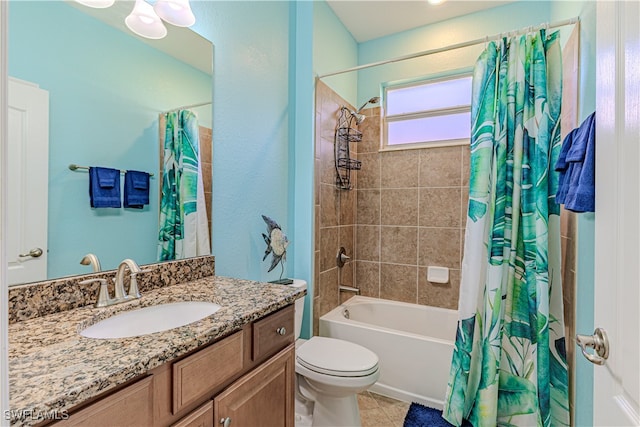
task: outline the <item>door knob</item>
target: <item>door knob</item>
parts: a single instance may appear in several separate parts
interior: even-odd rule
[[[601,328],[596,328],[593,335],[576,335],[576,341],[582,351],[583,356],[592,363],[599,365],[604,365],[609,355],[609,341],[605,330]],[[590,353],[585,349],[588,347],[595,349],[595,354]]]
[[[225,417],[227,418],[223,418],[220,420],[220,424],[224,427],[229,427],[231,423],[231,418],[229,417]]]
[[[43,250],[40,248],[34,248],[27,253],[25,254],[20,254],[17,256],[22,257],[31,257],[36,258],[40,257],[43,253]]]

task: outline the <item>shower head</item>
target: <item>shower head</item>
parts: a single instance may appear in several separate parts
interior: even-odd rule
[[[356,112],[356,113],[360,113],[361,110],[369,104],[375,104],[379,102],[380,101],[380,97],[378,96],[371,98],[362,105]]]
[[[352,117],[355,121],[356,125],[360,124],[366,119],[366,115],[360,113],[362,109],[368,105],[369,104],[374,104],[379,102],[380,101],[380,97],[373,97],[366,102],[356,111],[350,110],[349,108],[349,111]]]

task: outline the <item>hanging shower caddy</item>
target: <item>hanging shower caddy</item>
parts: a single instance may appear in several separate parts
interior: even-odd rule
[[[336,128],[334,144],[334,156],[336,172],[336,184],[338,188],[348,190],[352,189],[351,182],[351,170],[361,170],[361,162],[350,157],[350,142],[361,142],[363,133],[352,127],[354,121],[354,117],[350,110],[343,106],[340,111],[337,128]]]

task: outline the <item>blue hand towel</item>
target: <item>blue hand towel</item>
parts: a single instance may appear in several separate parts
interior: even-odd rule
[[[124,207],[129,208],[142,209],[144,205],[149,204],[149,183],[150,175],[145,172],[129,170],[125,173],[124,196]]]
[[[596,124],[594,112],[576,130],[572,131],[572,137],[565,138],[559,159],[556,165],[556,170],[565,171],[556,196],[556,201],[564,204],[566,209],[576,212],[595,212],[595,132]],[[563,154],[565,153],[564,160],[562,163]],[[569,144],[565,148],[565,143]]]
[[[121,208],[120,185],[120,171],[115,169],[98,167],[89,167],[89,182],[90,204],[92,208]]]
[[[556,203],[560,204],[564,204],[569,185],[565,185],[568,181],[572,164],[566,161],[567,154],[571,148],[573,139],[577,129],[573,129],[565,138],[562,144],[561,150],[555,168],[555,170],[559,172],[558,185],[556,196]]]

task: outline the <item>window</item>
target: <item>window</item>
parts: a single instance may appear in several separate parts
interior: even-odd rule
[[[467,75],[442,79],[422,81],[408,85],[393,85],[385,87],[385,101],[386,105],[384,123],[385,138],[384,149],[392,149],[431,146],[454,145],[467,143],[470,138],[470,119],[471,87],[472,77]]]

